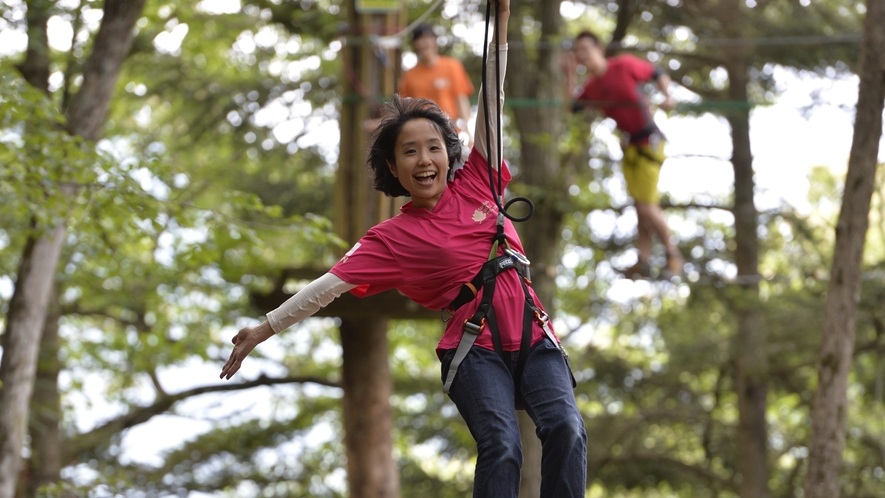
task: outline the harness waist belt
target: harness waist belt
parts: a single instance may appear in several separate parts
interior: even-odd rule
[[[641,141],[649,137],[655,133],[659,131],[656,125],[652,124],[634,134],[630,134],[629,139],[629,143],[633,144],[634,143]]]
[[[485,282],[495,278],[499,274],[509,269],[515,269],[523,278],[529,278],[529,270],[527,266],[520,262],[510,255],[502,255],[488,261],[483,265],[480,271],[470,282],[463,284],[458,296],[451,303],[446,310],[453,312],[465,304],[475,299]]]

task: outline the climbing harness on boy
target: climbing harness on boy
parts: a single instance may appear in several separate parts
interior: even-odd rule
[[[459,294],[443,312],[453,313],[462,306],[474,300],[482,289],[482,296],[475,313],[464,322],[462,337],[450,364],[443,388],[445,393],[449,393],[459,366],[466,357],[480,334],[488,328],[490,332],[495,352],[508,364],[509,360],[503,348],[493,302],[497,276],[506,271],[517,271],[524,295],[522,331],[517,364],[513,377],[517,403],[517,408],[521,408],[520,381],[531,345],[533,323],[536,319],[546,334],[561,351],[570,369],[568,357],[550,328],[548,316],[535,302],[529,290],[531,284],[530,263],[526,256],[511,248],[504,231],[505,218],[515,222],[527,221],[534,214],[534,204],[526,197],[515,197],[503,204],[503,185],[500,167],[502,154],[500,66],[496,63],[495,74],[497,130],[495,136],[496,155],[492,155],[492,139],[487,140],[487,149],[489,184],[498,212],[492,246],[488,259],[479,272],[471,281],[463,284]],[[487,67],[491,5],[494,0],[487,3],[485,35],[482,62],[482,83],[483,93],[487,88]],[[520,218],[506,211],[516,202],[522,202],[528,205],[528,213]],[[490,130],[488,98],[483,98],[486,137],[491,137]],[[498,162],[497,186],[492,163],[493,156]],[[498,33],[498,6],[495,2],[495,33]],[[495,48],[496,61],[500,60],[497,42]],[[504,255],[497,255],[502,248]]]

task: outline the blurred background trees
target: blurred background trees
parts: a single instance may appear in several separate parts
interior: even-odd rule
[[[67,228],[45,316],[18,488],[18,496],[81,494],[136,496],[347,496],[338,319],[314,318],[267,342],[233,384],[215,381],[232,333],[333,264],[347,243],[334,234],[334,184],[344,143],[338,140],[342,104],[367,100],[346,88],[362,83],[343,47],[368,40],[343,22],[350,1],[145,1],[101,130],[79,141],[65,114],[86,82],[106,2],[79,0],[4,1],[0,5],[4,47],[0,61],[0,307],[4,333],[3,368],[7,368],[13,294],[29,244],[61,219]],[[824,0],[540,2],[515,2],[504,153],[518,173],[511,190],[535,199],[540,213],[520,227],[539,280],[575,368],[578,398],[590,436],[588,497],[801,497],[810,446],[811,411],[843,177],[824,165],[808,173],[808,211],[783,201],[759,203],[749,131],[754,107],[775,102],[783,88],[775,76],[778,70],[839,80],[857,72],[864,5]],[[666,198],[670,221],[690,266],[681,284],[623,284],[613,270],[631,257],[630,233],[617,228],[633,216],[616,178],[618,150],[606,123],[568,115],[560,93],[557,56],[573,35],[585,27],[667,69],[680,87],[678,117],[728,123],[735,188],[731,194]],[[401,496],[461,497],[471,489],[474,446],[454,407],[441,392],[435,346],[443,325],[418,318],[390,320],[388,332],[394,453]],[[865,245],[839,488],[843,496],[879,496],[885,484],[885,362],[885,205],[882,172],[872,184],[870,226]],[[484,6],[474,2],[408,0],[402,27],[432,8],[429,20],[443,28],[445,52],[462,59],[477,84]],[[44,74],[26,68],[40,59]],[[34,25],[47,23],[45,42]],[[681,175],[669,162],[664,175]]]

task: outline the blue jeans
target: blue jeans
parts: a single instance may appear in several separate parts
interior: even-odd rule
[[[477,444],[477,459],[473,492],[473,498],[518,498],[519,490],[522,449],[514,406],[516,394],[511,374],[516,368],[519,352],[507,353],[510,361],[507,365],[497,353],[475,345],[459,367],[449,395],[461,414]],[[560,351],[549,339],[545,338],[531,349],[522,374],[521,387],[526,410],[536,425],[536,432],[542,443],[541,498],[581,498],[585,497],[587,464],[586,449],[587,438],[582,417],[576,405],[570,372]],[[454,350],[447,350],[442,357],[442,378],[445,379]]]

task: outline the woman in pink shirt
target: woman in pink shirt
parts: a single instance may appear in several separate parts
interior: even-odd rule
[[[478,444],[473,496],[495,498],[518,497],[522,459],[521,442],[514,406],[524,407],[534,421],[543,447],[541,497],[549,498],[584,497],[586,484],[586,432],[572,391],[573,381],[565,358],[535,293],[516,270],[510,270],[510,252],[524,252],[512,222],[505,220],[502,234],[506,241],[494,246],[504,269],[495,277],[489,319],[498,326],[487,326],[484,320],[460,357],[456,352],[464,339],[467,321],[477,314],[488,285],[477,290],[475,299],[458,299],[463,287],[485,267],[493,247],[498,207],[490,191],[486,144],[495,141],[480,124],[475,133],[475,145],[462,169],[453,170],[461,154],[461,143],[448,117],[431,100],[393,98],[373,136],[368,162],[374,174],[374,187],[390,196],[410,195],[411,199],[398,215],[370,229],[332,269],[269,314],[261,325],[243,328],[233,339],[235,347],[220,376],[230,379],[254,346],[314,313],[345,291],[364,296],[395,288],[419,304],[432,309],[447,310],[452,314],[437,348],[446,389]],[[499,0],[498,58],[492,46],[487,66],[498,65],[502,78],[506,68],[506,32],[510,0]],[[494,181],[510,182],[510,174],[506,164],[492,156]],[[495,95],[481,88],[478,123],[485,123],[482,101]],[[497,130],[497,116],[491,116],[489,130]],[[529,308],[537,314],[523,316]],[[502,107],[504,94],[498,88]]]

